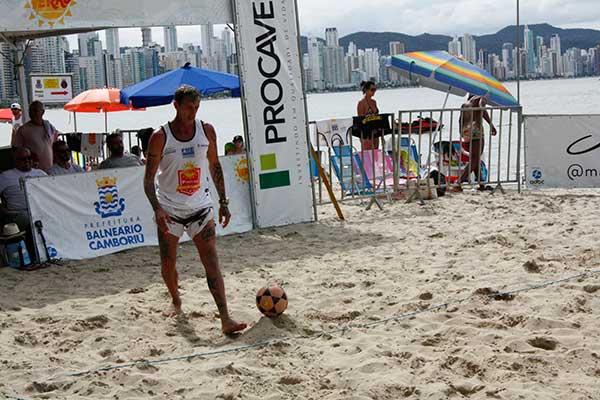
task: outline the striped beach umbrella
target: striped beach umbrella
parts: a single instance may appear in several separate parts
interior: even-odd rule
[[[391,57],[389,66],[401,75],[422,86],[464,97],[468,93],[486,98],[491,105],[505,107],[520,106],[517,101],[501,82],[486,71],[465,61],[460,60],[444,51],[426,51],[421,52],[413,52]]]

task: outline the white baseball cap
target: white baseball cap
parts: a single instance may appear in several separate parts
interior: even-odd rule
[[[10,107],[12,109],[16,109],[21,110],[21,107],[19,103],[12,103]]]

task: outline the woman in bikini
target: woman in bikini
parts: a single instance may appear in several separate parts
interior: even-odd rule
[[[466,168],[461,177],[459,183],[468,182],[471,173],[474,173],[481,190],[485,187],[482,182],[481,170],[480,166],[481,158],[484,148],[484,134],[483,121],[485,120],[490,126],[491,135],[495,136],[497,132],[487,111],[483,110],[487,103],[485,98],[469,94],[467,102],[462,105],[460,119],[461,134],[462,142],[467,144],[466,149],[469,154],[470,160],[470,165]]]
[[[379,114],[379,112],[376,101],[372,98],[377,90],[375,82],[371,81],[361,81],[361,86],[364,97],[358,102],[357,109],[357,116],[366,116]],[[362,148],[365,150],[379,149],[379,137],[377,136],[372,138],[370,134],[365,132],[366,137],[362,138]]]

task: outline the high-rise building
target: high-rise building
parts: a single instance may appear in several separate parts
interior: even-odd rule
[[[451,42],[448,43],[448,50],[449,54],[456,57],[460,57],[463,55],[462,50],[462,46],[460,41],[458,37],[456,35]]]
[[[556,63],[556,68],[553,70],[554,74],[559,76],[563,74],[563,66],[562,59],[561,40],[558,34],[556,34],[551,37],[550,42],[550,48],[556,55],[557,60]]]
[[[92,56],[101,55],[102,51],[102,43],[97,32],[92,32],[88,33],[78,34],[78,43],[79,53],[80,57],[85,57]]]
[[[119,32],[118,28],[105,29],[106,39],[107,43],[106,44],[108,54],[112,56],[116,59],[120,57],[120,49]]]
[[[321,42],[315,37],[310,36],[308,39],[308,48],[309,64],[310,74],[311,80],[308,85],[310,89],[314,89],[319,90],[324,89],[323,58],[323,47]]]
[[[492,67],[490,64],[489,56],[489,52],[485,49],[481,48],[478,53],[478,60],[477,65],[481,68],[491,73],[492,73]]]
[[[102,47],[102,43],[99,38],[99,34],[97,32],[78,34],[80,73],[80,86],[83,91],[95,88],[101,88],[106,86],[106,76],[104,64],[104,60]]]
[[[536,71],[536,52],[534,44],[534,37],[533,32],[529,29],[528,25],[525,25],[524,30],[524,49],[526,53],[527,61],[526,66],[526,70],[522,71],[527,75],[534,75]]]
[[[343,47],[327,46],[323,50],[323,66],[325,86],[329,88],[333,88],[338,87],[346,83],[344,79],[344,62]]]
[[[65,52],[65,72],[71,74],[72,74],[72,87],[74,96],[78,95],[81,91],[80,82],[79,59],[79,55],[77,50],[73,52]]]
[[[476,64],[477,61],[476,42],[474,38],[471,34],[465,33],[462,38],[462,47],[464,59],[472,64]]]
[[[380,58],[378,49],[374,49],[368,48],[370,49],[365,49],[364,53],[365,67],[364,71],[366,72],[367,79],[371,79],[376,82],[380,81]]]
[[[543,56],[544,42],[544,38],[541,36],[537,36],[536,39],[535,43],[535,47],[536,53],[535,51],[536,56],[536,60],[539,62]]]
[[[213,50],[212,46],[214,38],[214,29],[212,24],[201,25],[201,37],[202,57],[203,63],[201,67],[211,69],[211,60],[213,56]]]
[[[32,46],[38,48],[31,55],[32,72],[43,73],[66,73],[64,52],[68,51],[68,43],[64,37],[47,37],[34,40]]]
[[[154,48],[143,48],[142,51],[143,52],[144,76],[141,80],[149,79],[155,76],[159,75],[159,58],[157,50]]]
[[[164,42],[165,52],[173,52],[178,50],[177,27],[172,25],[171,26],[167,26],[163,28],[164,32]]]
[[[401,42],[395,41],[389,43],[390,55],[391,56],[403,54],[405,53],[405,44]]]
[[[142,38],[142,46],[145,47],[149,47],[152,43],[152,32],[151,28],[145,27],[146,28],[141,28]]]
[[[233,40],[232,39],[232,33],[231,28],[227,27],[222,31],[221,35],[221,39],[223,42],[225,46],[225,55],[228,57],[235,53]]]
[[[0,55],[0,100],[9,102],[17,99],[18,97],[16,86],[15,76],[14,61],[15,55],[13,50],[8,43],[0,40],[0,50],[3,55]]]
[[[339,45],[338,35],[337,28],[326,28],[326,46],[329,47],[338,47]]]
[[[334,88],[339,87],[347,83],[345,79],[344,66],[344,49],[339,46],[338,34],[336,28],[326,28],[326,45],[323,51],[323,70],[324,74],[323,79],[327,88]]]
[[[512,43],[504,43],[502,49],[502,60],[506,69],[509,71],[513,71],[514,70],[513,51],[514,47]]]
[[[598,44],[595,48],[593,60],[592,62],[594,67],[594,73],[596,74],[600,74],[600,44]]]
[[[347,55],[350,56],[356,57],[357,55],[357,49],[358,51],[356,44],[352,43],[354,42],[349,42],[348,46],[348,50]]]
[[[122,88],[123,84],[122,63],[120,58],[115,58],[112,54],[106,53],[103,55],[104,61],[103,63],[104,67],[104,72],[105,76],[106,86],[112,88]]]

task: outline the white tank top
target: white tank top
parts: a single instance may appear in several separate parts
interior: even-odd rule
[[[192,214],[200,209],[212,206],[212,201],[209,186],[209,165],[207,155],[209,143],[203,128],[201,121],[196,120],[196,128],[193,138],[187,141],[180,141],[174,136],[168,123],[163,126],[165,134],[165,141],[157,177],[157,196],[160,204],[177,211],[182,216]]]

